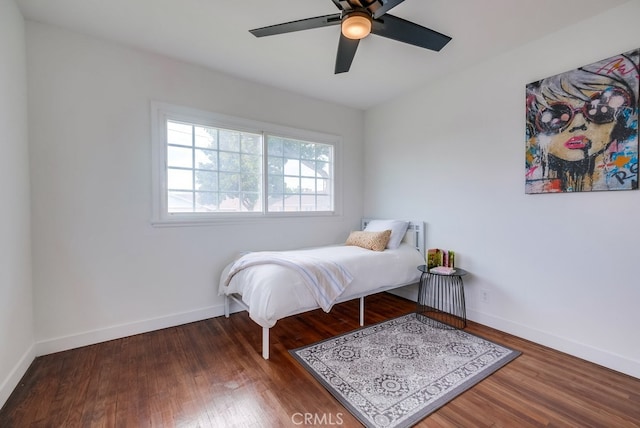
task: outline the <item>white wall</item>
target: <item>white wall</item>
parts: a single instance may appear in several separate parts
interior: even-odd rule
[[[6,400],[34,357],[34,342],[32,296],[29,178],[27,116],[26,50],[23,18],[13,0],[0,0],[0,201],[1,205],[0,214],[0,408]]]
[[[427,223],[427,246],[457,250],[461,266],[473,273],[465,281],[469,318],[635,376],[640,377],[639,309],[640,283],[637,270],[640,202],[640,191],[524,195],[524,96],[526,83],[640,47],[640,28],[637,24],[640,2],[634,1],[472,68],[430,84],[422,89],[366,113],[365,215],[424,218]],[[480,289],[488,292],[488,303],[480,300]]]
[[[217,279],[224,265],[241,250],[287,248],[344,241],[351,229],[358,226],[363,206],[363,112],[238,80],[215,72],[38,23],[27,22],[27,32],[33,212],[35,312],[38,353],[46,353],[139,332],[223,314],[223,299],[217,295]],[[343,136],[344,212],[340,218],[305,219],[210,226],[155,228],[151,226],[150,100],[167,102],[229,115]]]

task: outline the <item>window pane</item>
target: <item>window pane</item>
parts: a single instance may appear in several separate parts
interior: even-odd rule
[[[261,211],[262,207],[261,206],[261,194],[257,192],[242,192],[239,194],[241,205],[242,210],[251,212],[256,211]]]
[[[171,121],[167,121],[167,130],[169,137],[167,145],[167,182],[170,212],[187,212],[262,211],[262,135],[227,129]],[[175,190],[197,190],[195,193],[179,192]]]
[[[301,195],[300,198],[301,203],[300,207],[300,211],[315,211],[316,209],[316,199],[315,195]]]
[[[330,196],[326,195],[328,196],[319,195],[316,199],[316,210],[321,211],[333,211],[332,201]]]
[[[237,193],[229,193],[222,197],[220,204],[220,211],[233,212],[237,212],[241,211],[240,200]]]
[[[333,203],[332,175],[333,145],[308,142],[269,136],[269,155],[267,161],[269,172],[268,190],[269,200],[268,211],[280,211],[280,194],[285,193],[282,208],[286,211],[331,211]],[[280,174],[284,174],[282,187],[281,183]],[[282,155],[280,155],[279,147],[282,147]],[[316,196],[322,195],[321,200]]]
[[[193,174],[192,170],[184,170],[180,169],[168,168],[167,177],[168,175],[168,189],[173,190],[193,190]]]
[[[193,150],[189,148],[170,146],[167,149],[167,166],[193,168]]]
[[[302,178],[301,181],[301,192],[304,193],[315,193],[316,191],[315,187],[316,181],[315,179],[311,178]]]
[[[284,204],[284,211],[287,212],[300,211],[300,196],[298,195],[291,195],[286,197]]]
[[[280,157],[269,157],[268,162],[268,170],[269,174],[276,174],[281,175],[283,174],[284,166],[284,159]]]
[[[258,192],[261,190],[260,185],[260,180],[261,176],[256,174],[240,174],[240,184],[241,190],[251,192]]]
[[[294,158],[300,158],[300,144],[301,143],[290,140],[286,140],[284,141],[283,150],[283,154],[285,157]]]
[[[283,143],[282,139],[275,137],[269,137],[268,146],[268,154],[274,156],[282,156],[283,154]]]
[[[235,153],[219,152],[219,171],[225,171],[236,172],[240,171],[240,153]]]
[[[299,175],[300,173],[300,164],[299,160],[291,159],[285,159],[284,162],[284,174],[289,175]]]
[[[217,133],[217,129],[208,127],[197,127],[197,125],[194,129],[195,137],[195,146],[205,148],[217,149],[217,139],[218,135]]]
[[[240,190],[240,174],[228,173],[219,173],[219,192],[236,192]]]
[[[196,201],[195,212],[214,212],[218,210],[218,200],[219,196],[218,193],[210,192],[195,192]]]
[[[289,177],[285,176],[284,178],[285,186],[285,193],[298,193],[300,189],[300,181],[299,177]]]
[[[324,177],[326,178],[331,176],[331,164],[327,162],[317,162],[316,165],[316,174],[319,176]]]
[[[325,161],[332,161],[332,147],[327,145],[321,144],[317,144],[315,147],[316,150],[316,154],[315,159]]]
[[[244,155],[240,155],[240,167],[242,172],[256,174],[261,175],[262,166],[261,163],[261,157],[247,154],[242,154]]]
[[[310,159],[312,160],[316,158],[316,155],[315,144],[309,143],[301,143],[301,151],[300,158],[303,159]]]
[[[218,130],[219,134],[219,150],[227,151],[240,152],[240,133],[236,131],[233,131],[221,129]]]
[[[318,194],[329,195],[331,190],[330,185],[330,181],[326,179],[317,179],[316,182],[316,191]]]
[[[218,170],[218,164],[217,157],[218,151],[195,149],[195,157],[196,167],[200,169],[213,170]]]
[[[196,170],[195,175],[197,187],[198,190],[214,191],[218,190],[218,172]]]
[[[167,143],[171,144],[189,146],[193,146],[193,140],[192,133],[193,127],[191,125],[168,121],[167,124]]]
[[[241,146],[242,152],[252,154],[261,154],[261,135],[242,133],[242,141]]]
[[[274,176],[270,175],[268,178],[268,185],[269,189],[268,196],[284,193],[284,176],[280,175],[281,176]]]
[[[319,171],[317,170],[318,168],[318,163],[313,161],[308,160],[306,161],[302,161],[301,166],[301,176],[306,177],[314,177],[314,178],[318,175]]]
[[[191,212],[193,211],[193,193],[189,192],[181,192],[169,191],[167,203],[168,207],[168,211],[172,213]]]
[[[269,199],[268,210],[272,212],[282,212],[284,209],[284,195],[280,194],[273,194],[268,197],[270,198]]]

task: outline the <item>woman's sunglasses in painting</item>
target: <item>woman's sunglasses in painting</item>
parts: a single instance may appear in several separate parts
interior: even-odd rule
[[[625,107],[630,106],[630,97],[627,92],[619,88],[609,88],[604,91],[595,94],[581,106],[575,108],[569,104],[561,102],[551,104],[548,108],[543,109],[538,112],[535,120],[537,129],[541,132],[547,134],[559,133],[566,129],[573,120],[576,113],[581,113],[587,121],[597,124],[604,124],[613,122],[617,117],[618,113]]]

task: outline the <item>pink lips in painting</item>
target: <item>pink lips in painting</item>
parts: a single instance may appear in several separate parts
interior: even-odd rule
[[[565,147],[569,149],[583,149],[589,145],[590,145],[590,141],[586,136],[582,135],[578,135],[571,138],[567,140],[564,144]]]

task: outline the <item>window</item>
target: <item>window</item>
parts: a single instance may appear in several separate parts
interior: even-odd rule
[[[334,136],[283,127],[163,104],[152,103],[154,176],[154,223],[184,223],[283,215],[331,215],[336,213],[335,159],[339,139]]]
[[[261,135],[259,134],[199,125],[171,120],[167,120],[166,162],[167,176],[167,213],[253,212],[260,209],[261,199],[262,156]]]
[[[267,135],[267,169],[268,203],[266,209],[271,212],[328,211],[333,211],[333,200],[332,196],[333,182],[332,174],[333,156],[333,146],[328,144],[314,143]]]

